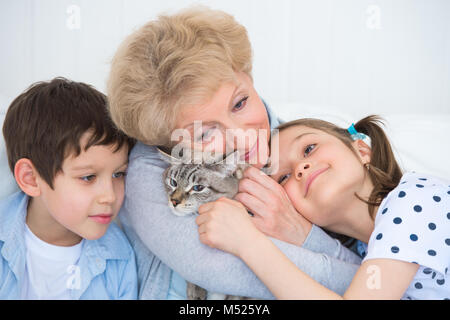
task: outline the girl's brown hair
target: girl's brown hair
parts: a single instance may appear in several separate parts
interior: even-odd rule
[[[354,126],[357,131],[370,137],[371,141],[371,160],[367,172],[374,186],[374,188],[370,195],[368,200],[365,200],[355,193],[355,196],[369,205],[369,213],[374,219],[374,209],[381,204],[382,200],[398,185],[402,176],[402,172],[400,167],[396,160],[390,143],[382,127],[383,119],[376,115],[370,115],[357,122]],[[341,128],[329,122],[317,119],[306,118],[288,122],[281,125],[277,128],[280,131],[295,126],[304,126],[323,131],[334,136],[340,140],[350,149],[356,154],[356,152],[352,145],[353,141],[347,129]],[[344,238],[339,237],[341,241]]]

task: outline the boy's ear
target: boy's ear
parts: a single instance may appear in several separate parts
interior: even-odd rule
[[[362,140],[358,139],[353,142],[354,146],[359,157],[363,164],[365,164],[370,163],[371,157],[371,148]]]
[[[15,179],[18,185],[23,192],[32,197],[39,196],[41,194],[37,179],[38,179],[38,175],[37,171],[32,163],[30,159],[24,158],[20,158],[16,163],[14,169],[14,173]]]

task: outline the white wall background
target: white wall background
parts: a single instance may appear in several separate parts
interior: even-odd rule
[[[351,110],[362,110],[366,112],[423,112],[450,113],[450,0],[206,0],[202,1],[170,0],[0,0],[0,71],[0,92],[8,99],[17,95],[32,82],[62,76],[91,83],[103,91],[111,57],[121,40],[134,29],[163,12],[173,12],[192,3],[200,3],[229,12],[247,27],[254,50],[254,72],[255,84],[261,95],[270,102],[291,102],[317,106],[331,106]]]
[[[336,116],[347,121],[356,121],[359,117],[372,113],[381,114],[390,120],[394,142],[408,160],[406,167],[443,174],[450,178],[449,160],[450,150],[448,141],[450,125],[450,2],[446,0],[209,0],[198,1],[177,0],[0,0],[0,108],[5,110],[13,98],[34,82],[60,76],[89,83],[104,91],[110,61],[117,47],[127,34],[163,12],[174,12],[191,4],[199,3],[231,13],[248,29],[254,52],[254,74],[255,86],[262,97],[274,107],[279,115],[287,120],[306,115]],[[438,141],[433,148],[428,147],[431,140]]]

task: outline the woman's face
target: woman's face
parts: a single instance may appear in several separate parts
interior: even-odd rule
[[[270,135],[270,127],[267,112],[263,103],[254,88],[251,78],[244,73],[236,73],[238,83],[224,83],[207,102],[199,105],[182,107],[176,122],[176,128],[188,133],[191,148],[221,154],[227,154],[232,151],[238,150],[242,160],[258,167],[264,166],[268,158],[268,143]]]
[[[337,224],[343,219],[341,213],[345,215],[352,203],[360,202],[354,194],[367,194],[372,187],[370,180],[364,169],[363,163],[367,163],[371,160],[369,155],[361,155],[357,146],[358,142],[353,142],[356,154],[338,138],[323,131],[303,126],[295,126],[282,130],[279,134],[279,139],[274,144],[279,143],[279,157],[270,159],[278,163],[278,171],[271,175],[285,190],[296,210],[313,223],[325,227]]]

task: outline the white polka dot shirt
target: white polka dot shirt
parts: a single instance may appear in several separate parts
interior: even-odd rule
[[[404,294],[403,299],[450,299],[450,277],[448,272],[450,265],[450,183],[438,178],[428,175],[413,173],[405,173],[397,187],[388,194],[379,207],[375,220],[375,227],[368,244],[367,253],[363,261],[382,258],[399,260],[419,264],[419,269],[410,285]]]

